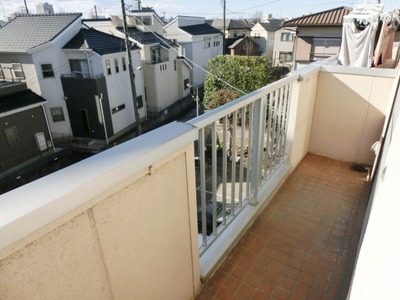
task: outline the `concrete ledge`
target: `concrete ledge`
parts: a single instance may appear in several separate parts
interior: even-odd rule
[[[242,211],[233,221],[223,233],[206,251],[200,258],[200,274],[203,282],[207,281],[226,257],[239,241],[257,217],[269,203],[273,197],[288,177],[291,170],[291,167],[289,163],[284,163],[260,190],[259,195],[258,204],[254,206],[249,204]]]

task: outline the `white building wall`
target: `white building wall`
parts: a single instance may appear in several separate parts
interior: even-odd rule
[[[10,63],[21,62],[25,77],[23,81],[27,83],[27,87],[44,98],[49,101],[45,106],[51,131],[54,137],[63,136],[68,136],[72,134],[70,123],[63,93],[62,85],[60,80],[61,74],[69,73],[69,63],[61,49],[64,45],[78,33],[81,27],[81,19],[79,18],[67,28],[52,41],[36,48],[29,53],[23,54],[16,54],[4,56],[5,62],[9,61]],[[53,122],[50,110],[53,107],[63,107],[65,121]],[[41,64],[51,64],[54,72],[54,77],[50,77],[44,78],[42,73]],[[3,54],[2,59],[3,62]]]
[[[285,29],[281,28],[283,29],[277,30],[274,34],[274,48],[273,53],[274,51],[273,57],[273,61],[274,65],[278,65],[280,63],[279,60],[279,56],[281,52],[292,52],[292,56],[293,56],[294,48],[294,35],[292,41],[282,41],[282,33],[295,34],[293,30],[289,30]],[[289,62],[283,62],[288,65],[292,65],[293,64],[293,60]]]
[[[125,52],[121,52],[105,55],[103,57],[103,70],[106,80],[109,101],[111,110],[125,103],[125,109],[122,110],[114,114],[111,114],[112,118],[112,124],[114,133],[117,133],[136,122],[135,117],[132,94],[128,66],[125,72],[122,67],[122,57],[125,57],[126,62],[128,65],[128,59]],[[143,107],[139,109],[140,118],[144,118],[146,115],[145,94],[144,96],[143,86],[142,71],[135,68],[134,70],[135,74],[135,80],[136,96],[143,96]],[[139,50],[131,51],[132,55],[132,61],[134,66],[136,65],[140,66],[140,59]],[[110,63],[111,69],[111,74],[108,76],[106,65],[107,59]],[[119,67],[119,71],[117,74],[116,71],[114,61],[115,57],[117,59]]]

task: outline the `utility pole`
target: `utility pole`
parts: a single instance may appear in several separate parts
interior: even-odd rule
[[[134,110],[136,125],[136,132],[137,136],[141,135],[142,134],[142,130],[140,122],[140,118],[138,110],[138,106],[136,94],[135,81],[135,76],[133,68],[132,58],[130,48],[129,36],[127,23],[126,18],[125,5],[124,0],[121,0],[122,13],[123,17],[123,21],[125,36],[125,45],[128,58],[128,67],[131,85],[131,89],[133,101]]]
[[[26,14],[30,14],[29,13],[27,5],[26,0],[24,0],[25,7],[26,11]]]
[[[225,35],[226,27],[226,0],[221,0],[223,5],[223,51],[222,51],[224,56],[225,53],[226,43]]]

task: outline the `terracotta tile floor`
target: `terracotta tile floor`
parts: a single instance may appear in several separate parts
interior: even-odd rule
[[[354,259],[354,250],[357,246],[361,223],[367,202],[369,186],[365,181],[366,173],[358,173],[350,169],[348,164],[309,154],[292,174],[262,213],[215,273],[204,285],[197,299],[344,299],[347,291]]]

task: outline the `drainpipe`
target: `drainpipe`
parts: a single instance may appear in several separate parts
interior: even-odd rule
[[[109,144],[107,130],[106,126],[106,122],[104,114],[103,105],[102,106],[103,95],[104,94],[100,93],[100,97],[96,95],[95,97],[96,97],[99,103],[99,105],[101,116],[103,122],[103,126],[106,140],[106,145],[108,145]]]
[[[50,138],[52,145],[52,146],[54,152],[54,143],[52,135],[49,124],[47,115],[44,105],[41,105],[43,110],[44,115],[46,123]]]

